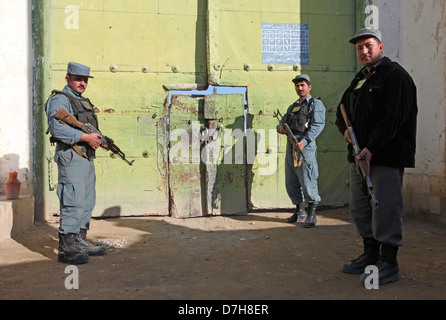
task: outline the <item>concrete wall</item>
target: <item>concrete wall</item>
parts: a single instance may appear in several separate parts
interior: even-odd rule
[[[419,120],[417,141],[418,145],[417,154],[417,167],[413,170],[409,171],[406,180],[406,201],[409,209],[415,213],[429,214],[446,221],[446,169],[445,165],[446,155],[445,145],[446,125],[446,103],[445,99],[446,91],[446,38],[446,18],[445,14],[446,2],[438,0],[430,0],[418,1],[412,0],[410,1],[401,1],[402,24],[401,35],[402,59],[412,74],[418,87]]]
[[[446,156],[445,145],[446,126],[445,99],[445,80],[446,74],[445,43],[443,39],[446,31],[445,12],[446,2],[434,0],[365,0],[364,5],[375,6],[375,13],[366,13],[369,17],[369,22],[382,31],[384,47],[384,54],[393,60],[399,62],[412,76],[417,87],[419,113],[418,118],[416,168],[405,170],[404,189],[405,213],[412,214],[421,214],[442,221],[446,221],[446,193],[445,160]]]
[[[18,171],[18,179],[22,182],[21,189],[21,195],[33,195],[32,170],[32,145],[33,141],[31,123],[31,113],[32,65],[30,1],[26,0],[17,0],[13,1],[0,1],[0,38],[2,42],[0,49],[0,194],[4,194],[4,182],[8,179],[8,171]]]
[[[384,34],[384,44],[387,49],[386,53],[392,58],[400,62],[412,76],[417,86],[419,113],[418,120],[416,168],[407,170],[405,177],[405,201],[406,213],[426,214],[446,221],[446,191],[445,162],[446,156],[445,145],[446,111],[445,93],[446,43],[443,39],[446,35],[445,2],[436,0],[386,1],[381,0],[379,4],[380,12],[380,27]]]

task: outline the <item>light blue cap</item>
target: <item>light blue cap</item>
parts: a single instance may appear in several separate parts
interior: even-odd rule
[[[91,78],[95,78],[92,76],[90,76],[90,67],[74,62],[69,62],[68,65],[67,70],[67,74],[72,75],[76,75],[83,76]]]

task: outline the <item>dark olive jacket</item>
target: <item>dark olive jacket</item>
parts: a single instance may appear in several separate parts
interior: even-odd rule
[[[341,101],[346,107],[348,116],[352,124],[360,149],[366,148],[373,154],[371,164],[403,168],[415,166],[417,115],[418,114],[416,87],[410,75],[397,63],[385,57],[372,68],[368,73],[365,67],[356,75],[349,88],[344,92]],[[346,126],[338,106],[336,117],[336,124],[340,132],[344,134]],[[349,144],[349,161],[355,161],[351,155],[352,146]],[[366,79],[362,86],[356,90],[359,82]]]

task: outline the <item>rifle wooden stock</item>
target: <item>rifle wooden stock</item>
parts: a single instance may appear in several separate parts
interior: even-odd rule
[[[365,179],[368,191],[368,195],[370,199],[373,207],[378,210],[378,202],[374,194],[374,188],[371,181],[370,177],[370,173],[364,156],[357,162],[363,177]],[[348,131],[350,137],[352,141],[353,151],[353,155],[356,161],[357,156],[361,153],[361,149],[359,146],[354,130],[346,112],[344,104],[340,104],[340,110]]]
[[[300,167],[302,163],[302,159],[309,168],[311,168],[309,163],[307,161],[305,156],[299,146],[298,143],[299,142],[292,132],[289,126],[286,122],[282,123],[281,123],[279,118],[279,114],[282,119],[283,118],[279,110],[276,111],[273,116],[277,118],[278,118],[279,122],[284,128],[286,132],[287,137],[289,140],[292,146],[293,150],[292,150],[294,162],[294,167]]]
[[[291,143],[293,149],[294,167],[300,167],[302,163],[302,159],[303,159],[305,163],[309,166],[304,155],[302,151],[299,147],[298,142],[299,142],[292,132],[288,124],[287,123],[283,123],[282,125],[285,129],[287,133],[288,134],[286,134]]]
[[[63,123],[79,129],[88,134],[97,133],[101,135],[99,139],[101,143],[101,147],[107,145],[109,150],[113,153],[119,156],[119,157],[130,165],[133,165],[134,160],[129,162],[126,158],[124,153],[120,149],[120,148],[115,145],[113,139],[103,136],[102,133],[89,123],[84,124],[84,123],[78,121],[75,116],[70,113],[64,108],[60,107],[54,115],[56,119]]]
[[[64,108],[62,107],[60,107],[56,112],[54,115],[54,118],[58,119],[59,121],[77,128],[82,129],[82,128],[84,125],[84,124],[78,121],[75,117]]]

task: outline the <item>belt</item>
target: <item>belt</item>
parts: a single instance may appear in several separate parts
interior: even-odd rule
[[[82,145],[75,144],[73,145],[69,145],[64,143],[60,141],[58,141],[58,144],[60,144],[67,148],[71,148],[71,147],[75,150],[78,155],[87,159],[88,159],[87,154],[86,156],[87,151],[87,147]]]

